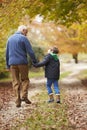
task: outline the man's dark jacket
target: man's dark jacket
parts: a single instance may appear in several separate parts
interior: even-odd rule
[[[60,63],[59,59],[57,59],[55,60],[53,56],[51,54],[47,54],[49,55],[46,55],[43,61],[36,64],[36,67],[40,67],[45,66],[45,77],[49,78],[50,79],[59,79],[60,75]]]

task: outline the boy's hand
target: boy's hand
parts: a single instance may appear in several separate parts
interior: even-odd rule
[[[38,67],[38,63],[33,63],[34,68],[35,67]]]

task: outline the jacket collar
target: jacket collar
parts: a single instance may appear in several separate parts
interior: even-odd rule
[[[22,33],[18,31],[14,34],[22,34]]]

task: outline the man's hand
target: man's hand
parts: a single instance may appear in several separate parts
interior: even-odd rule
[[[33,66],[37,68],[38,67],[38,63],[33,63]]]

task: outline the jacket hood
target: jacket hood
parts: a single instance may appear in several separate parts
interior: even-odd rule
[[[50,53],[51,55],[54,59],[56,62],[58,59],[58,55],[54,53]]]

